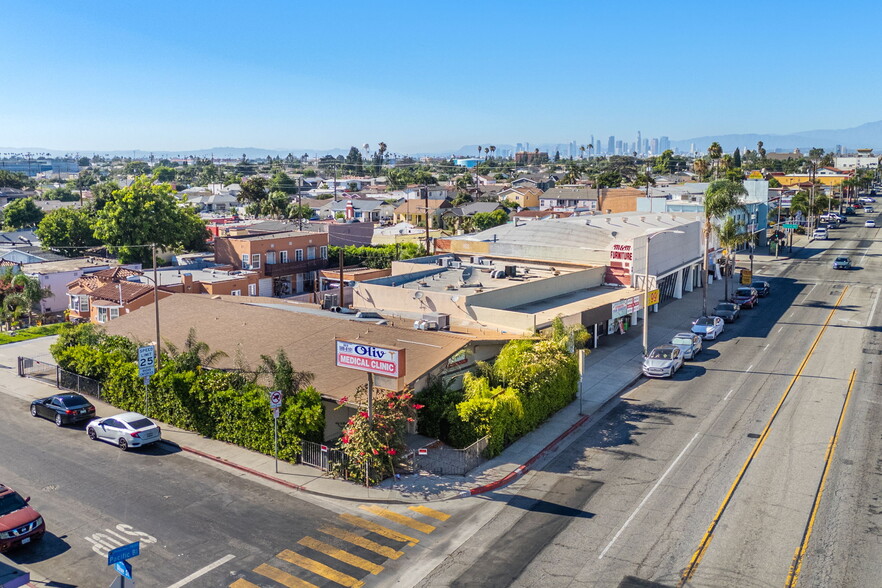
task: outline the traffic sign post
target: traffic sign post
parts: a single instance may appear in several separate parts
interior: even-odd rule
[[[155,370],[156,349],[151,345],[147,346],[138,347],[138,361],[139,377],[144,379],[145,391],[145,414],[148,414],[149,394],[149,381],[151,376],[155,374]]]
[[[781,225],[782,228],[787,229],[797,229],[799,225],[795,223],[785,223]]]
[[[273,414],[274,432],[274,443],[275,465],[275,472],[278,473],[278,420],[283,399],[283,394],[281,390],[275,390],[270,393],[270,405]]]
[[[116,571],[120,574],[115,580],[110,588],[134,588],[133,573],[132,566],[127,560],[140,554],[140,542],[135,542],[130,544],[119,547],[108,552],[108,566],[113,565]],[[127,579],[132,581],[127,583]]]

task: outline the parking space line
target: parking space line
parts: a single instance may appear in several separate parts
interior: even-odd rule
[[[331,526],[326,526],[318,529],[323,533],[337,538],[391,559],[399,559],[404,553],[355,534],[340,528]]]
[[[279,583],[289,588],[319,588],[311,583],[296,577],[278,568],[264,563],[253,570],[255,572]]]
[[[374,533],[394,540],[408,543],[409,546],[413,546],[420,541],[419,539],[406,535],[357,516],[346,513],[339,514],[342,519],[355,526],[365,529]]]
[[[324,564],[301,555],[289,550],[284,550],[275,556],[283,560],[303,568],[313,573],[344,586],[351,588],[361,588],[365,583],[353,577],[338,571]]]
[[[412,518],[375,505],[360,505],[359,508],[400,524],[422,532],[428,534],[434,531],[436,527],[416,520]]]
[[[259,588],[258,586],[244,579],[236,579],[236,581],[229,585],[229,588]]]
[[[339,560],[350,565],[364,570],[376,575],[383,571],[384,567],[365,559],[308,536],[298,540],[299,544]]]
[[[418,506],[408,506],[409,510],[431,517],[443,522],[449,519],[451,515],[436,510],[425,506],[420,505]]]
[[[229,554],[200,569],[168,587],[169,588],[179,588],[198,578],[231,560],[235,558],[233,554]]]

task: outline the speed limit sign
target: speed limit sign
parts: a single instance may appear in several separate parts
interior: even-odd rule
[[[270,404],[271,408],[276,409],[281,407],[282,403],[282,392],[278,390],[271,392],[270,397]]]

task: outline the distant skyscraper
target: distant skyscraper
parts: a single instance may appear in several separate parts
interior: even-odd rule
[[[528,141],[526,144],[525,142],[525,151],[530,151],[530,145]]]
[[[659,149],[660,147],[661,152],[663,152],[670,149],[671,148],[670,143],[669,137],[663,135],[660,139]]]
[[[631,150],[634,151],[640,152],[642,148],[642,136],[640,131],[638,129],[636,140],[636,149]]]
[[[654,137],[651,141],[651,151],[653,155],[659,155],[659,139]]]
[[[695,143],[691,143],[690,146],[690,152],[691,154],[695,154],[696,152]]]
[[[615,154],[616,144],[615,136],[609,136],[607,146],[607,151],[606,149],[607,154]]]
[[[590,137],[590,144],[593,145],[593,149],[589,150],[590,151],[594,151],[595,153],[598,147],[598,146],[595,142],[595,138],[593,134],[591,134]]]
[[[621,140],[616,140],[615,143],[615,154],[620,155],[622,154],[623,145],[623,141]]]
[[[524,151],[522,143],[517,143],[516,146],[516,152],[520,152]]]

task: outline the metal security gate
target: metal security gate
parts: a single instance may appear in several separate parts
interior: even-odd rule
[[[301,441],[301,463],[307,465],[321,469],[323,471],[327,471],[347,479],[348,475],[346,454],[341,450],[332,448],[326,445],[307,441]],[[322,450],[323,446],[326,450]]]
[[[54,364],[40,361],[35,359],[18,356],[18,376],[39,379],[57,386],[57,366]]]
[[[18,376],[27,377],[41,380],[58,388],[92,396],[101,400],[101,383],[96,380],[65,370],[54,364],[30,358],[18,356]]]
[[[414,451],[407,457],[407,461],[413,464],[413,471],[422,471],[437,475],[466,475],[485,460],[484,452],[488,444],[489,437],[483,437],[465,449],[456,449],[448,446],[439,441]]]

